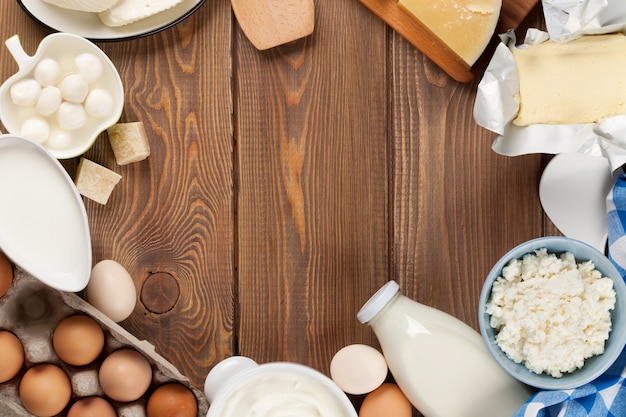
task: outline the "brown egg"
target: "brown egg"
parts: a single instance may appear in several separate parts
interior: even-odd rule
[[[140,398],[148,389],[152,380],[152,369],[150,364],[144,356],[135,350],[129,348],[125,348],[116,351],[107,356],[104,360],[99,371],[99,379],[100,385],[105,394],[115,401],[126,402],[134,401]]]
[[[19,385],[19,397],[24,407],[32,414],[38,417],[50,417],[55,416],[61,412],[68,404],[71,396],[71,391],[70,380],[63,370],[54,364],[39,364],[28,369],[22,378]]]
[[[6,382],[15,377],[19,372],[24,362],[24,350],[21,341],[11,332],[4,330],[0,330],[0,383]]]
[[[79,366],[87,365],[95,360],[103,350],[105,339],[104,333],[100,325],[92,318],[88,316],[77,314],[65,318],[59,323],[55,329],[52,340],[54,349],[58,357],[63,361],[69,364]]]
[[[117,414],[113,406],[106,399],[99,397],[85,397],[87,398],[82,398],[73,404],[68,411],[67,417],[117,417]]]
[[[197,417],[197,404],[195,395],[186,387],[178,383],[167,383],[160,386],[153,392],[148,401],[147,406],[147,417]]]
[[[365,396],[359,412],[359,417],[384,417],[388,416],[401,417],[411,417],[412,413],[412,408],[411,404],[397,385],[392,383],[383,383],[380,387]]]
[[[0,251],[0,298],[4,296],[8,291],[12,284],[13,278],[13,268],[7,257]]]

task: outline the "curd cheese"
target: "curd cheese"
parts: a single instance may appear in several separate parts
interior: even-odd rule
[[[557,378],[582,367],[586,359],[604,352],[605,343],[611,330],[611,310],[615,307],[616,298],[612,280],[603,276],[590,261],[578,263],[573,255],[568,252],[559,256],[548,253],[546,249],[541,249],[510,262],[503,268],[502,275],[494,282],[490,299],[486,307],[487,313],[491,315],[490,324],[497,331],[496,342],[506,355],[515,362],[524,364],[529,370],[538,374],[545,373]]]

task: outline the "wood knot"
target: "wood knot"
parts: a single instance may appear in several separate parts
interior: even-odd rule
[[[147,310],[156,314],[163,314],[173,309],[178,301],[180,294],[180,288],[178,282],[171,274],[163,272],[156,272],[150,274],[143,284],[140,293],[140,300]]]

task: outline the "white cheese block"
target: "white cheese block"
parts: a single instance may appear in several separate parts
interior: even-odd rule
[[[107,129],[108,137],[118,165],[124,165],[146,159],[150,154],[150,149],[147,135],[144,126],[142,122],[132,122],[128,123],[119,123]]]
[[[626,82],[623,77],[626,66],[626,37],[621,33],[616,34],[584,36],[576,40],[564,43],[549,41],[523,49],[513,50],[520,85],[519,102],[520,106],[517,117],[513,121],[514,125],[523,126],[534,124],[577,124],[598,122],[605,118],[626,113]]]
[[[95,12],[95,13],[103,11],[113,6],[118,0],[42,0],[45,2],[51,4],[55,6],[72,10],[82,11],[87,12]]]
[[[114,6],[97,14],[104,24],[111,27],[123,26],[146,18],[171,8],[182,2],[184,0],[119,0]]]
[[[102,205],[106,204],[114,188],[122,178],[122,176],[103,166],[84,158],[81,158],[77,170],[75,184],[77,189],[80,194]]]
[[[399,0],[398,5],[405,11],[427,28],[470,66],[474,64],[488,45],[495,31],[503,0]]]

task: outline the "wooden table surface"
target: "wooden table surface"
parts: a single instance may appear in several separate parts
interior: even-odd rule
[[[121,122],[143,121],[153,153],[145,161],[118,167],[105,133],[84,156],[124,176],[105,206],[85,199],[93,241],[93,260],[114,259],[132,274],[138,291],[138,303],[132,315],[120,324],[139,338],[147,340],[199,388],[208,372],[218,361],[235,354],[247,355],[258,362],[289,361],[307,364],[327,374],[332,356],[346,344],[363,343],[379,347],[373,332],[355,319],[360,306],[387,280],[397,280],[406,296],[454,315],[477,329],[477,304],[484,277],[502,254],[527,239],[558,233],[541,210],[537,186],[548,156],[503,157],[490,150],[495,134],[476,125],[471,112],[479,79],[465,84],[456,82],[356,0],[315,0],[316,28],[310,37],[266,51],[257,51],[239,29],[228,0],[208,0],[195,14],[174,27],[149,37],[119,42],[97,42],[119,70],[127,93]],[[24,49],[32,55],[48,30],[33,20],[13,1],[0,2],[2,40],[19,33]],[[0,63],[2,81],[18,70],[6,48],[1,48]],[[537,6],[523,25],[537,27],[543,18]],[[78,159],[63,162],[73,177]]]

